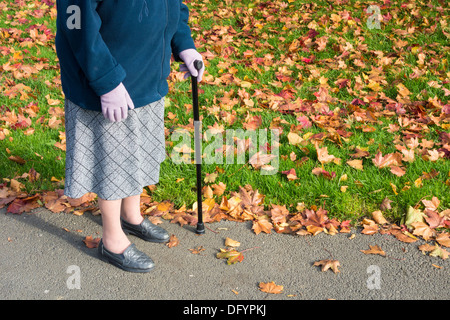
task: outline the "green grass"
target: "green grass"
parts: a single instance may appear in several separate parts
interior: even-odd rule
[[[200,104],[204,130],[216,122],[228,129],[240,129],[247,115],[262,115],[262,128],[268,128],[277,116],[286,121],[280,138],[279,167],[275,175],[262,175],[260,171],[245,163],[203,165],[203,174],[218,172],[216,183],[223,182],[227,186],[225,196],[248,184],[265,196],[265,204],[283,204],[292,211],[302,201],[307,206],[323,206],[333,218],[356,220],[371,214],[387,196],[391,201],[392,208],[384,214],[396,223],[403,217],[408,207],[435,196],[441,201],[440,210],[450,207],[449,177],[450,167],[448,159],[440,159],[435,162],[423,160],[417,153],[415,162],[405,164],[406,174],[401,177],[394,176],[388,168],[378,169],[371,161],[379,149],[384,154],[396,152],[395,141],[402,139],[401,132],[391,133],[385,131],[389,124],[398,124],[398,116],[379,118],[381,124],[360,122],[349,116],[342,115],[342,122],[349,124],[348,130],[354,134],[340,146],[325,138],[323,145],[334,156],[341,159],[341,164],[325,164],[324,169],[337,175],[334,179],[329,180],[311,173],[312,169],[320,166],[314,145],[310,142],[302,147],[290,145],[287,138],[291,125],[298,125],[297,116],[304,115],[311,117],[320,113],[305,113],[285,114],[269,108],[271,98],[290,87],[296,99],[315,101],[321,77],[328,78],[329,94],[338,101],[329,105],[330,111],[339,108],[344,111],[353,99],[374,94],[365,81],[372,69],[378,67],[379,59],[375,53],[381,51],[385,57],[392,55],[393,61],[384,67],[382,75],[387,82],[382,88],[382,92],[391,99],[397,99],[399,83],[407,86],[412,102],[437,98],[444,104],[449,102],[443,90],[427,85],[432,79],[449,90],[448,77],[449,45],[438,19],[448,18],[448,8],[441,14],[419,1],[414,2],[414,8],[418,9],[423,18],[414,17],[408,7],[401,8],[402,1],[392,1],[391,7],[382,9],[382,14],[390,13],[394,17],[388,22],[381,22],[381,29],[368,29],[366,23],[368,15],[363,10],[378,1],[353,1],[330,8],[330,3],[324,0],[311,5],[306,1],[231,1],[228,5],[223,1],[186,1],[191,11],[191,25],[199,52],[213,52],[214,58],[207,60],[207,74],[216,80],[231,70],[219,68],[219,63],[227,62],[238,71],[233,75],[241,80],[254,82],[251,87],[239,87],[236,83],[216,84],[205,81],[201,84]],[[9,130],[10,134],[0,141],[1,177],[9,179],[19,176],[33,168],[41,175],[35,183],[19,178],[29,193],[62,188],[59,184],[51,181],[52,177],[64,179],[65,153],[53,145],[60,141],[59,132],[64,130],[64,120],[59,128],[48,128],[49,107],[46,96],[61,100],[59,107],[63,109],[63,98],[60,85],[52,82],[60,76],[52,40],[45,44],[24,48],[20,45],[32,26],[43,26],[55,32],[55,20],[50,18],[50,9],[42,7],[46,14],[40,18],[32,16],[33,9],[25,13],[28,23],[14,25],[12,17],[16,12],[27,10],[11,1],[4,1],[10,10],[0,11],[0,47],[23,51],[23,64],[48,63],[47,67],[27,78],[15,79],[11,71],[2,70],[0,89],[3,93],[19,82],[32,88],[28,99],[12,98],[2,94],[0,98],[2,117],[9,109],[19,113],[31,102],[37,103],[39,110],[37,116],[32,118],[33,135],[24,135],[24,129],[13,130],[7,122],[0,120],[0,128]],[[195,165],[175,164],[168,158],[162,163],[160,181],[152,195],[155,201],[171,200],[177,208],[184,204],[190,207],[196,200]],[[192,104],[189,81],[170,81],[171,89],[167,99],[166,114],[175,113],[177,122],[166,118],[166,127],[174,129],[188,124],[193,112],[186,112],[184,104]],[[296,52],[288,52],[292,41],[306,36],[311,20],[317,23],[317,37],[328,36],[328,43],[323,51],[301,47]],[[220,99],[230,92],[239,100],[234,109],[238,120],[230,127],[223,118],[214,116],[211,108],[220,106]],[[367,147],[371,155],[363,161],[364,171],[359,171],[346,165],[355,146]],[[326,63],[342,54],[342,49],[348,42],[354,47],[365,44],[366,50],[350,50],[350,55],[342,59],[348,68],[329,68]],[[415,79],[409,78],[415,68],[423,69],[418,65],[418,52],[426,52],[424,75]],[[438,132],[444,129],[430,123],[428,132],[421,132],[424,138],[439,144]],[[413,184],[423,173],[434,169],[440,174],[432,180],[423,180],[420,188]],[[344,10],[354,19],[361,19],[354,24],[347,24],[344,18],[338,23],[331,21],[332,15],[341,15]],[[254,57],[264,58],[268,54],[273,55],[272,63],[266,68],[252,63]],[[240,96],[240,92],[247,92],[260,111],[247,107]],[[226,43],[228,32],[220,33],[219,27],[231,26],[239,34]],[[334,84],[337,79],[349,79],[352,94]],[[327,128],[321,128],[314,124],[309,128],[302,129],[299,134],[327,132]],[[214,45],[234,48],[235,52],[224,58]],[[280,172],[294,168],[299,179],[290,181]],[[294,83],[279,81],[276,76],[288,70]],[[404,30],[409,27],[416,27],[416,31],[408,35],[396,35],[396,29]],[[0,66],[12,61],[13,52],[0,56]],[[23,166],[7,159],[13,154],[26,160]],[[376,127],[375,132],[364,132],[357,127],[367,124]],[[367,65],[363,68],[354,64],[354,54]],[[436,30],[431,34],[423,32],[437,21]],[[22,36],[14,37],[12,32],[14,28],[25,31]],[[315,63],[307,64],[300,59],[315,56]],[[357,76],[365,83],[361,89],[355,88]],[[408,43],[401,49],[395,45],[400,39]],[[258,89],[268,95],[269,99],[256,95]],[[38,1],[24,1],[37,7],[43,6]],[[248,50],[253,51],[253,56],[247,59],[243,54]],[[294,151],[298,159],[292,162],[288,156]],[[439,116],[439,112],[429,109],[427,115]],[[300,165],[297,160],[308,156],[308,161]],[[301,18],[303,13],[309,13],[309,20],[305,21]],[[412,45],[421,49],[416,53],[409,50]],[[313,76],[316,67],[320,70],[319,76]],[[439,7],[439,1],[426,1]],[[347,181],[339,180],[345,173],[348,177]],[[178,70],[178,63],[173,63],[173,70]],[[397,187],[397,194],[393,191],[391,183]],[[340,186],[347,186],[346,192],[341,191]],[[447,34],[450,30],[447,25],[444,29]],[[291,20],[295,14],[299,19]]]

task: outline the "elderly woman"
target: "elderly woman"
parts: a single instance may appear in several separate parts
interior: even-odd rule
[[[201,80],[204,69],[196,70],[192,62],[203,59],[196,50],[188,24],[189,10],[182,0],[82,0],[75,1],[57,0],[57,30],[55,42],[60,65],[62,86],[65,97],[66,161],[65,195],[76,199],[89,192],[97,193],[102,220],[102,239],[97,250],[102,259],[124,270],[135,272],[147,272],[154,268],[153,260],[130,242],[126,234],[130,233],[148,241],[165,243],[168,239],[168,232],[143,218],[140,212],[140,194],[145,186],[155,184],[159,181],[160,164],[165,157],[164,114],[164,98],[168,92],[167,78],[170,72],[170,64],[172,53],[176,61],[184,62],[180,69]]]

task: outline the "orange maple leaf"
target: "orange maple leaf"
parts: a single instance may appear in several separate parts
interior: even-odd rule
[[[281,285],[276,285],[273,281],[271,282],[266,283],[260,282],[259,285],[259,289],[263,292],[274,294],[278,294],[282,293],[283,289],[283,286]]]

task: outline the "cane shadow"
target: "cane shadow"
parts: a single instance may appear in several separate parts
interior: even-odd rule
[[[28,212],[24,212],[20,214],[7,213],[5,209],[0,209],[0,214],[3,214],[6,218],[14,220],[27,225],[36,231],[40,231],[64,240],[70,245],[84,254],[86,254],[91,257],[98,258],[97,251],[95,248],[88,248],[83,241],[86,236],[76,231],[76,227],[69,231],[65,230],[65,226],[55,224],[40,216],[45,215],[65,215],[68,217],[72,215],[64,212],[56,213],[38,208]],[[101,227],[101,217],[84,212],[83,216],[73,218],[81,219],[77,225],[82,229],[88,222],[82,220],[84,219],[96,223]],[[92,234],[94,238],[99,236]],[[43,234],[44,238],[45,234]]]

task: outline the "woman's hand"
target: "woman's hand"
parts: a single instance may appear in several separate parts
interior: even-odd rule
[[[198,72],[196,69],[193,64],[195,60],[201,60],[203,63],[203,59],[200,53],[199,53],[194,49],[189,49],[182,51],[179,55],[179,56],[183,61],[185,63],[180,66],[180,71],[185,72],[184,79],[186,79],[190,76],[194,76],[197,77],[197,81],[199,82],[202,80],[202,76],[204,72],[205,67],[204,66],[204,62],[202,67]]]
[[[118,122],[127,118],[128,114],[128,108],[134,109],[134,104],[122,82],[116,88],[100,97],[101,100],[102,112],[105,118],[113,122]]]

